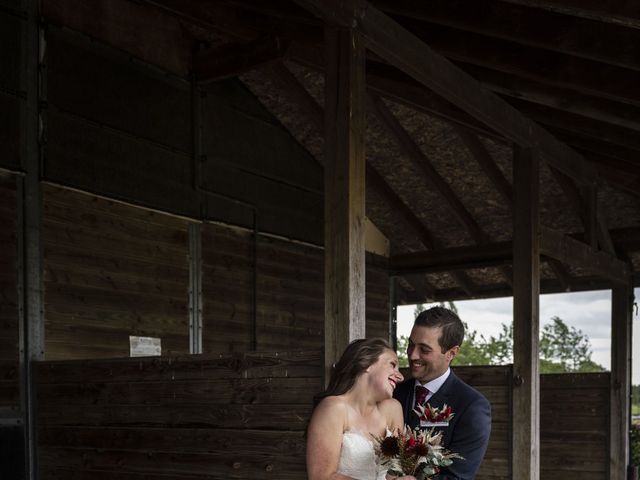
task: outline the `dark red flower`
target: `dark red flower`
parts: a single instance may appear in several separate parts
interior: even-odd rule
[[[400,446],[397,437],[390,436],[383,439],[380,443],[380,450],[381,454],[387,457],[392,457],[398,455],[400,452]]]

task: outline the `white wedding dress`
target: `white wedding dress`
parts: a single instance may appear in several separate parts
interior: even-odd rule
[[[369,437],[360,432],[353,430],[343,432],[342,444],[338,469],[338,473],[351,477],[357,480],[385,480],[386,473],[386,469],[382,469],[377,465],[373,442]]]

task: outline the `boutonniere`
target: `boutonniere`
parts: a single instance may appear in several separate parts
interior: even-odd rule
[[[444,404],[441,408],[433,407],[428,403],[424,405],[419,405],[413,410],[419,417],[421,427],[439,427],[448,426],[450,421],[454,415],[450,406]]]

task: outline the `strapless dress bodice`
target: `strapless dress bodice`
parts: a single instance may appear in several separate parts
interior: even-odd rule
[[[357,480],[384,480],[386,475],[386,470],[380,470],[377,464],[372,440],[360,432],[351,430],[343,433],[339,464],[338,469],[338,473],[351,477]]]

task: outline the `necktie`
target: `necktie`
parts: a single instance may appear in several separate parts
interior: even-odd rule
[[[419,385],[417,385],[415,389],[415,406],[422,405],[425,403],[429,391],[426,387]]]

